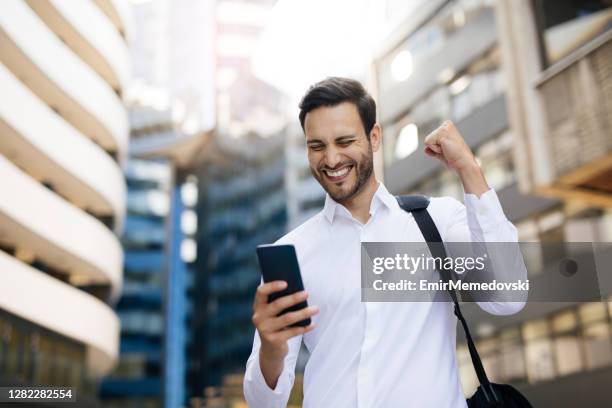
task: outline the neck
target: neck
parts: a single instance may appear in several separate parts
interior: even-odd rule
[[[378,188],[378,182],[373,173],[359,193],[343,202],[342,203],[352,215],[355,218],[364,224],[367,222],[370,216],[369,211],[373,197]]]

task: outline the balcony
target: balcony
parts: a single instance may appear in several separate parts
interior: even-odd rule
[[[29,321],[82,343],[87,347],[87,359],[91,372],[96,376],[101,376],[109,372],[117,361],[119,336],[119,320],[110,307],[94,297],[68,285],[37,270],[0,251],[0,289],[0,308]]]
[[[78,130],[109,152],[118,156],[120,160],[125,156],[127,150],[128,128],[127,116],[121,100],[115,93],[110,85],[63,43],[34,12],[25,2],[12,0],[0,1],[0,40],[3,45],[0,51],[0,61],[40,98]]]
[[[131,24],[132,20],[130,4],[122,0],[94,0],[95,3],[111,21],[122,36],[129,41],[132,35],[133,28]]]
[[[4,88],[0,98],[0,129],[2,133],[0,140],[0,152],[28,174],[53,186],[54,190],[80,208],[85,209],[98,216],[110,216],[114,218],[116,231],[121,231],[125,210],[125,183],[120,169],[107,153],[64,120],[35,95],[4,66],[0,64],[0,82]]]
[[[127,45],[112,22],[101,9],[91,2],[68,2],[54,0],[41,2],[34,0],[27,0],[28,4],[51,29],[57,35],[78,55],[113,87],[117,92],[121,92],[125,87],[129,77],[129,58]]]
[[[540,167],[540,178],[536,190],[544,194],[564,198],[571,198],[593,206],[602,207],[612,206],[612,138],[611,129],[612,123],[612,29],[581,47],[543,72],[536,84],[536,91],[542,103],[544,115],[545,142],[549,149],[548,156],[541,157],[534,154],[531,161],[545,160],[547,164],[544,168]]]
[[[122,283],[122,274],[123,252],[118,240],[112,232],[98,220],[65,200],[22,171],[4,157],[0,155],[0,190],[3,194],[0,203],[0,242],[10,248],[27,252],[32,258],[66,274],[72,285],[109,285],[114,299],[118,296]]]

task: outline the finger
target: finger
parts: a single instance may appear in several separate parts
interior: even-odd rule
[[[426,148],[425,146],[424,152],[428,155],[432,157],[436,157],[440,155],[437,153],[432,149],[428,146]]]
[[[268,304],[268,296],[273,293],[284,289],[287,287],[287,283],[284,281],[272,281],[259,286],[256,292],[253,308],[256,309],[265,305]]]
[[[312,323],[308,326],[304,327],[300,326],[288,328],[280,332],[279,333],[279,339],[286,341],[298,335],[302,335],[312,331],[316,327],[316,323]]]
[[[298,311],[290,312],[274,318],[270,318],[263,322],[261,326],[261,330],[265,332],[275,332],[283,329],[293,324],[306,319],[315,315],[319,312],[319,308],[316,306],[309,306],[309,307],[302,309]]]
[[[424,140],[424,144],[426,145],[430,145],[437,144],[437,140],[439,136],[438,133],[438,128],[427,135]]]
[[[442,153],[442,149],[440,145],[436,144],[428,144],[425,146],[434,152],[438,154],[440,154]]]
[[[454,128],[454,123],[450,120],[445,120],[441,125],[444,129],[449,130]]]
[[[281,297],[270,303],[266,308],[265,313],[268,315],[276,316],[283,310],[307,299],[308,295],[307,291],[301,291],[293,294]]]
[[[435,151],[431,146],[427,146],[424,151],[425,151],[425,153],[432,157],[434,157],[438,159],[444,159],[444,155],[440,152]]]
[[[443,154],[437,153],[428,147],[426,147],[424,151],[425,151],[425,153],[431,157],[433,157],[441,161],[444,165],[448,166],[448,162],[444,156]]]

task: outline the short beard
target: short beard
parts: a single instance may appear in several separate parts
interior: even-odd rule
[[[341,204],[352,199],[362,191],[373,172],[373,152],[370,144],[369,150],[367,154],[362,155],[361,160],[353,165],[356,171],[357,180],[351,190],[341,195],[335,194],[326,188],[326,184],[323,180],[323,172],[320,168],[318,173],[311,167],[310,169],[313,176],[330,196],[332,199]]]

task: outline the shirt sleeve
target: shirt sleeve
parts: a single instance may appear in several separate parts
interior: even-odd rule
[[[246,365],[246,370],[243,384],[244,394],[249,407],[258,408],[286,408],[291,390],[293,386],[295,375],[295,367],[302,339],[302,335],[294,337],[288,341],[288,346],[289,350],[285,358],[283,370],[278,380],[275,388],[271,389],[267,384],[261,370],[259,356],[259,352],[261,344],[260,338],[256,329],[255,333],[252,351]]]
[[[495,255],[491,260],[491,267],[487,269],[487,273],[493,274],[488,278],[506,282],[522,280],[527,280],[527,271],[518,244],[518,234],[516,228],[506,217],[496,193],[492,188],[478,197],[473,194],[464,194],[465,205],[455,200],[454,210],[449,220],[445,241],[450,242],[503,243],[503,250],[498,250],[501,246],[493,247]],[[525,293],[519,296],[515,293],[511,295],[511,299],[483,302],[476,302],[486,312],[496,315],[505,315],[517,313],[524,307],[527,295]]]

